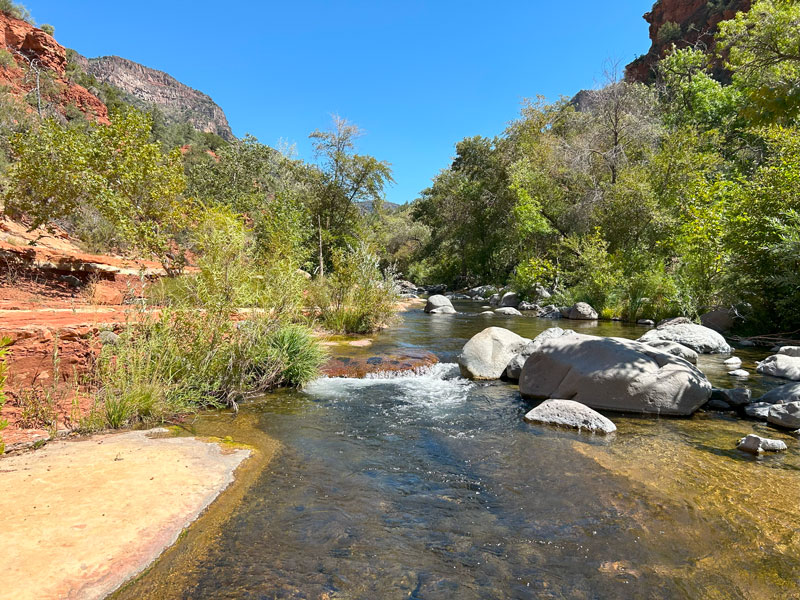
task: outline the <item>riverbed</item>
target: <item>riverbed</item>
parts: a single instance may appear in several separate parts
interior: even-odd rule
[[[281,452],[213,523],[200,522],[142,577],[116,594],[118,598],[500,599],[517,598],[800,598],[800,441],[791,435],[729,414],[700,411],[688,419],[640,417],[606,413],[618,426],[617,434],[605,437],[529,424],[521,419],[530,406],[508,382],[474,383],[460,378],[454,359],[468,338],[489,325],[502,326],[530,338],[553,324],[592,334],[638,338],[647,328],[616,323],[556,322],[527,317],[481,316],[479,303],[456,303],[457,315],[425,315],[420,308],[405,312],[396,325],[377,335],[371,347],[336,349],[357,357],[386,354],[399,347],[434,351],[441,363],[419,374],[375,376],[365,379],[320,379],[301,391],[281,391],[242,405],[238,415],[222,412],[203,414],[186,431],[191,434],[226,437],[251,445],[269,437],[281,443]],[[739,438],[753,432],[787,441],[788,452],[755,458],[734,449]],[[736,352],[753,376],[745,383],[756,395],[785,381],[755,375],[754,362],[767,354],[751,349]],[[720,356],[701,356],[699,366],[719,388],[743,385],[729,376]]]

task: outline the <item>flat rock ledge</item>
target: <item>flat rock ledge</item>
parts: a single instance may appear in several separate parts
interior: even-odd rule
[[[88,600],[103,598],[143,570],[177,539],[180,534],[234,480],[234,471],[250,454],[250,450],[224,446],[189,437],[152,437],[145,430],[91,437],[85,440],[53,442],[38,451],[0,457],[0,512],[3,516],[3,545],[13,551],[13,557],[0,572],[0,595],[17,600],[48,598],[77,598]]]
[[[571,400],[552,399],[543,402],[528,412],[524,418],[528,422],[567,427],[593,433],[608,434],[615,432],[617,428],[613,422],[604,416],[585,405]]]

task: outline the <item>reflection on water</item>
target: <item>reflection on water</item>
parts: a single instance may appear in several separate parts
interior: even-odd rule
[[[242,407],[241,421],[210,414],[197,422],[198,432],[247,437],[238,422],[280,440],[285,449],[252,486],[216,540],[183,577],[148,596],[148,580],[166,577],[158,566],[121,596],[133,598],[460,598],[783,598],[800,596],[800,454],[796,439],[756,423],[702,413],[690,419],[636,418],[610,415],[619,427],[616,435],[606,438],[527,424],[521,419],[528,406],[514,387],[503,383],[470,383],[459,378],[453,359],[467,338],[487,325],[487,318],[464,314],[429,316],[412,310],[398,326],[378,336],[372,349],[347,351],[373,354],[401,344],[433,350],[443,362],[419,377],[319,380],[302,393],[282,392]],[[757,459],[735,451],[737,438],[754,431],[787,440],[789,452]],[[528,338],[554,323],[533,318],[490,318]],[[645,328],[580,323],[588,332],[638,338]],[[720,386],[727,383],[721,357],[708,357],[700,364]],[[763,388],[777,383],[760,379],[749,382]],[[746,365],[759,356],[742,354]]]

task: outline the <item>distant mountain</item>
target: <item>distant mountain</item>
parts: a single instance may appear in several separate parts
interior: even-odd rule
[[[372,201],[363,201],[361,202],[355,202],[362,214],[370,214],[374,212],[374,207]],[[382,204],[382,209],[389,213],[395,212],[403,206],[401,204],[393,203],[385,200]]]
[[[88,59],[78,55],[75,60],[85,71],[97,80],[111,85],[125,93],[125,100],[146,111],[155,105],[164,116],[167,125],[188,122],[198,131],[216,134],[229,142],[235,139],[223,110],[207,95],[180,82],[168,74],[117,56],[107,56]]]

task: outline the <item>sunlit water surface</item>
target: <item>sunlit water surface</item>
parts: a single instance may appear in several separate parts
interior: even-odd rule
[[[509,383],[473,383],[460,378],[454,360],[467,338],[490,324],[504,326],[528,338],[556,323],[533,318],[480,317],[478,304],[460,303],[462,314],[429,316],[416,309],[405,314],[401,323],[377,336],[371,349],[346,348],[353,355],[379,354],[400,346],[430,349],[443,361],[421,375],[362,379],[321,379],[302,392],[280,392],[243,406],[238,417],[222,413],[205,414],[195,423],[194,432],[250,441],[258,431],[280,441],[284,450],[258,477],[210,544],[201,549],[178,545],[172,553],[196,556],[178,576],[160,563],[119,597],[269,599],[275,598],[424,599],[563,598],[800,598],[800,453],[797,439],[756,422],[700,411],[692,419],[640,418],[609,413],[619,431],[607,438],[524,423],[522,416],[531,407]],[[752,431],[786,440],[789,452],[755,459],[736,450],[736,440]],[[561,321],[559,325],[589,333],[637,338],[646,328],[609,323],[594,324]],[[701,357],[700,367],[721,387],[735,387],[718,357]],[[758,392],[784,382],[755,376],[747,383]],[[749,370],[764,353],[738,351]]]

